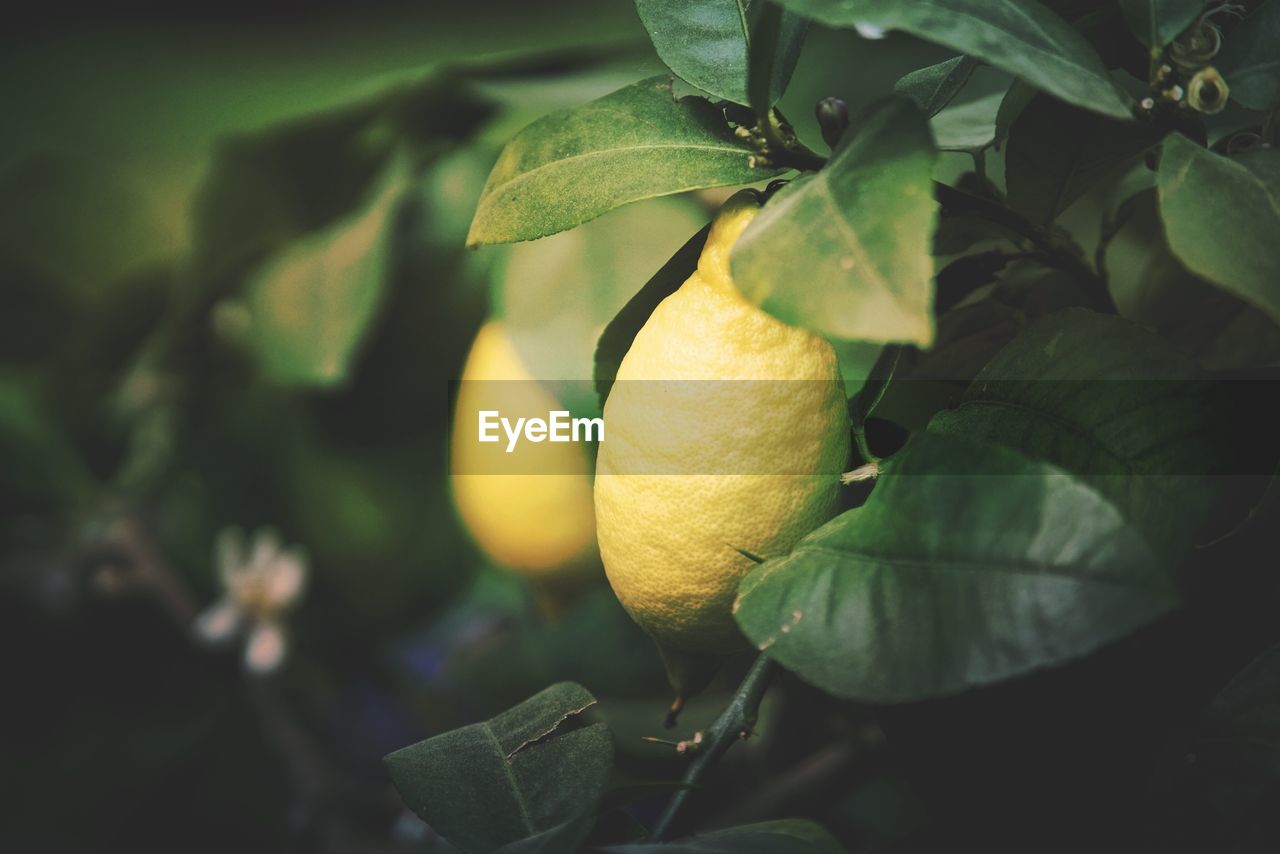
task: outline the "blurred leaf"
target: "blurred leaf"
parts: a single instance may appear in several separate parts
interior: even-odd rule
[[[289,242],[346,218],[364,202],[396,148],[422,159],[438,156],[477,128],[490,115],[491,107],[451,77],[444,76],[385,90],[346,106],[221,141],[195,201],[194,223],[198,270],[210,277],[236,273]]]
[[[932,260],[929,248],[937,210],[930,179],[935,155],[926,121],[914,104],[903,98],[886,99],[860,121],[856,134],[847,135],[825,169],[789,183],[770,200],[737,242],[731,256],[733,277],[744,295],[784,321],[837,338],[928,344],[932,339]]]
[[[365,209],[287,246],[252,273],[246,283],[246,301],[249,313],[247,336],[266,376],[279,382],[304,385],[330,385],[344,380],[358,347],[377,310],[388,275],[394,211],[407,185],[405,170],[399,164],[390,169],[383,185]]]
[[[1158,212],[1155,190],[1149,190],[1134,196],[1126,223],[1108,247],[1106,261],[1109,288],[1122,316],[1152,329],[1185,352],[1195,355],[1207,370],[1245,369],[1280,361],[1280,326],[1258,309],[1213,286],[1188,271],[1170,251]]]
[[[697,264],[711,227],[708,223],[685,243],[616,314],[599,337],[594,357],[593,381],[601,412],[602,411],[622,361],[635,338],[657,306],[668,296],[675,292],[697,268]]]
[[[1000,107],[1004,100],[1004,93],[994,93],[972,101],[948,107],[933,117],[930,123],[937,148],[945,151],[978,152],[994,144],[996,136],[996,120]]]
[[[759,15],[765,0],[636,0],[636,8],[660,58],[679,77],[711,95],[747,106],[748,43],[752,20]],[[770,61],[769,98],[772,103],[782,96],[799,56],[807,24],[803,18],[788,14],[783,16],[775,50]]]
[[[38,390],[38,375],[0,370],[0,457],[4,462],[0,469],[0,518],[17,509],[10,504],[33,494],[54,497],[69,504],[77,498],[82,497],[94,487],[94,480],[59,423],[48,410]]]
[[[1205,0],[1119,0],[1121,10],[1131,30],[1144,45],[1156,49],[1163,48],[1171,42],[1205,10]]]
[[[1072,472],[1115,504],[1160,554],[1170,560],[1179,558],[1192,542],[1202,515],[1214,501],[1206,473],[1214,471],[1224,450],[1215,408],[1214,390],[1187,356],[1142,328],[1123,319],[1070,308],[1034,323],[999,352],[974,380],[957,408],[939,413],[930,424],[931,431],[1002,444]]]
[[[741,854],[842,854],[844,848],[828,831],[812,821],[797,819],[783,819],[733,827],[701,834],[689,838],[663,842],[638,843],[608,846],[598,850],[611,854]]]
[[[487,182],[467,241],[471,245],[529,240],[572,228],[626,203],[694,189],[759,181],[782,171],[766,165],[750,145],[733,134],[722,113],[703,98],[673,99],[671,79],[655,76],[581,107],[544,116],[520,132],[504,149]]]
[[[945,108],[965,85],[979,63],[967,56],[957,56],[952,59],[909,73],[894,83],[894,93],[911,99],[929,117],[933,117]]]
[[[1006,150],[1006,182],[1009,205],[1035,222],[1048,223],[1086,192],[1160,142],[1159,135],[1151,125],[1136,123],[1124,123],[1076,109],[1043,94],[1033,98],[1020,113],[1010,128]]]
[[[1033,0],[937,0],[909,3],[892,0],[782,0],[783,7],[831,26],[871,26],[880,30],[901,30],[945,46],[1004,70],[1051,94],[1077,106],[1122,119],[1131,118],[1128,102],[1111,80],[1102,61],[1084,37],[1061,18]]]
[[[1275,799],[1280,793],[1280,646],[1274,646],[1261,654],[1234,677],[1212,702],[1207,712],[1196,752],[1197,764],[1207,777],[1209,794],[1234,838],[1245,837],[1264,828],[1262,838],[1275,839]],[[1236,850],[1264,850],[1244,846]]]
[[[1216,65],[1229,83],[1231,98],[1248,107],[1257,110],[1272,110],[1280,107],[1280,52],[1276,51],[1280,39],[1280,0],[1268,0],[1233,29],[1216,59]]]
[[[61,286],[69,286],[79,297],[89,300],[108,299],[121,279],[144,271],[148,266],[174,260],[185,248],[178,215],[160,208],[143,183],[118,169],[111,161],[101,161],[64,154],[43,153],[9,164],[0,174],[0,263],[10,270],[30,271]]]
[[[514,345],[535,378],[561,383],[555,390],[562,403],[578,414],[595,410],[597,397],[587,380],[593,376],[594,353],[602,332],[624,305],[643,288],[657,264],[706,223],[706,213],[688,198],[660,198],[621,208],[571,231],[493,251],[506,252],[494,282],[495,315],[503,319]]]
[[[801,540],[789,555],[767,561],[744,578],[735,611],[739,626],[760,649],[807,681],[835,695],[877,702],[900,702],[953,693],[1082,656],[1156,619],[1177,605],[1176,592],[1138,532],[1127,525],[1117,509],[1086,483],[1047,463],[1036,462],[1008,449],[929,433],[917,435],[887,463],[865,506],[848,511]]]
[[[1280,150],[1266,149],[1235,161],[1202,148],[1179,134],[1172,134],[1165,140],[1157,178],[1160,208],[1171,250],[1191,271],[1266,312],[1274,320],[1280,323],[1280,253],[1275,252],[1274,239],[1280,232],[1280,186],[1274,178],[1280,171]]]
[[[592,808],[606,786],[612,765],[612,741],[604,723],[587,723],[581,715],[597,702],[583,687],[572,683],[558,683],[488,721],[448,732],[390,754],[384,760],[392,779],[407,805],[435,830],[455,845],[483,854],[549,830],[559,839],[560,828]],[[564,850],[535,847],[516,850]]]
[[[387,161],[393,140],[372,131],[371,124],[377,111],[365,104],[300,120],[268,131],[228,138],[219,145],[195,201],[194,218],[195,241],[201,266],[216,275],[224,271],[235,271],[301,235],[329,226],[357,207]]]

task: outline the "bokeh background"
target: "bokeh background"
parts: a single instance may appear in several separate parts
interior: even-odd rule
[[[399,802],[379,761],[390,750],[499,712],[560,678],[580,681],[599,697],[616,734],[621,784],[677,779],[683,764],[670,746],[653,743],[670,696],[655,648],[618,607],[602,576],[551,609],[517,576],[493,566],[467,536],[452,505],[447,478],[450,395],[475,332],[487,317],[502,316],[536,377],[589,379],[595,338],[614,312],[707,218],[719,196],[668,199],[624,208],[572,234],[520,246],[464,251],[463,241],[484,177],[506,138],[547,110],[576,105],[661,70],[631,2],[483,3],[120,5],[83,16],[49,10],[5,26],[0,71],[0,659],[5,684],[0,745],[0,848],[9,851],[350,851],[446,850]],[[733,752],[698,813],[712,826],[776,815],[818,815],[850,842],[879,843],[911,828],[912,799],[882,761],[859,762],[857,778],[829,784],[882,742],[865,715],[789,683],[765,705],[767,735]],[[287,616],[288,657],[272,677],[248,675],[238,642],[214,649],[192,639],[191,619],[223,596],[213,548],[220,531],[269,527],[308,555],[306,596]],[[942,56],[912,41],[864,42],[852,33],[814,32],[784,108],[816,145],[812,103],[835,90],[856,104],[880,94],[898,75]],[[682,735],[713,719],[744,665],[735,661],[717,686],[687,712]],[[669,790],[655,790],[639,817],[655,815]],[[803,725],[775,726],[798,713]]]

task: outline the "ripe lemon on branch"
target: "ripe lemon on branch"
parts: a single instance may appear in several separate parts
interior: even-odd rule
[[[850,424],[836,352],[824,339],[773,318],[743,296],[730,277],[729,256],[732,246],[759,210],[758,194],[745,190],[727,201],[716,217],[694,273],[656,308],[624,356],[605,406],[606,439],[599,448],[595,494],[598,541],[608,577],[624,608],[657,640],[679,699],[704,688],[721,656],[746,647],[730,613],[740,580],[759,559],[786,553],[796,541],[835,514],[839,502],[840,478],[850,455]]]
[[[546,386],[533,378],[501,322],[491,321],[481,328],[466,359],[456,405],[452,447],[452,487],[459,514],[472,537],[491,559],[537,583],[551,584],[570,583],[599,569],[594,557],[594,518],[588,460],[576,444],[524,444],[508,456],[499,444],[478,444],[476,414],[490,408],[514,416],[543,416],[562,407]]]

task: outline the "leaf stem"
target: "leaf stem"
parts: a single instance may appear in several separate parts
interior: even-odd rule
[[[757,658],[728,705],[707,731],[702,742],[702,746],[683,776],[683,782],[686,786],[675,793],[664,811],[650,831],[649,839],[660,842],[670,831],[674,821],[688,797],[691,789],[711,767],[715,765],[732,744],[749,736],[757,720],[759,706],[777,666],[766,655],[761,654]]]

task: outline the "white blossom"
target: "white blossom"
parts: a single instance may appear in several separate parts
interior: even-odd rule
[[[245,637],[244,664],[251,673],[268,674],[278,669],[286,658],[288,647],[283,621],[284,616],[302,598],[309,568],[304,554],[299,548],[284,548],[278,534],[270,528],[258,529],[247,549],[243,532],[236,527],[220,531],[215,544],[215,561],[224,592],[222,597],[199,615],[193,625],[194,634],[205,643],[220,645]]]

